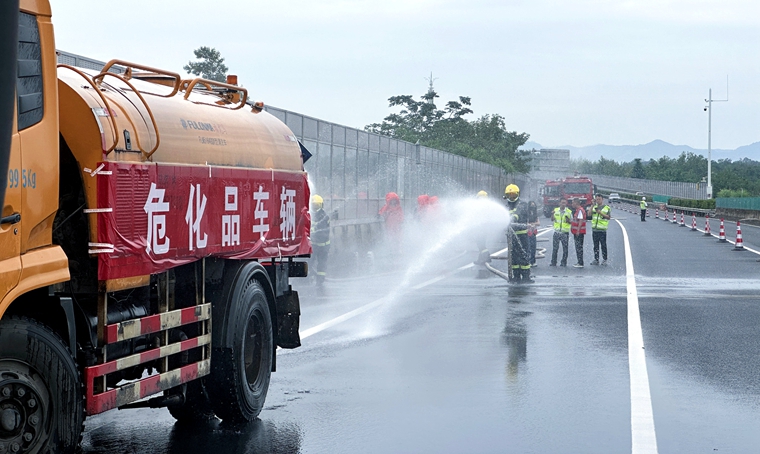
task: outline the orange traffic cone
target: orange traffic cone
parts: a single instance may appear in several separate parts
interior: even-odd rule
[[[679,227],[685,227],[684,218],[684,213],[682,210],[681,215]]]
[[[677,212],[675,209],[673,213],[673,218],[672,223],[677,224]]]
[[[724,223],[724,221],[721,217],[719,232],[719,237],[718,241],[721,242],[727,242],[725,234]]]
[[[740,221],[737,221],[737,229],[735,246],[732,251],[744,251],[743,241],[742,236],[741,230]]]

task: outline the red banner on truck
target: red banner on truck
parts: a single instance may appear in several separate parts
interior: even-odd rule
[[[310,240],[309,192],[306,173],[222,167],[105,162],[91,172],[98,182],[98,207],[87,211],[97,216],[97,243],[90,243],[90,253],[99,255],[98,280],[105,280],[153,274],[209,256],[239,259],[265,259],[307,255],[311,253]]]

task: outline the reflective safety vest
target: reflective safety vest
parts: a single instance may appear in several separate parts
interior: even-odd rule
[[[603,205],[600,210],[600,212],[594,211],[599,205],[595,204],[592,208],[592,230],[602,231],[606,231],[608,228],[609,220],[601,215],[601,212],[609,216],[611,209],[608,205]]]
[[[640,203],[640,208],[641,210],[645,210],[647,207],[647,202],[643,200]]]
[[[565,233],[569,233],[571,225],[572,217],[572,212],[569,208],[565,208],[562,212],[558,206],[553,212],[554,231],[559,232]]]
[[[586,235],[586,213],[583,207],[579,207],[574,213],[573,215],[571,227],[571,233],[574,235]]]

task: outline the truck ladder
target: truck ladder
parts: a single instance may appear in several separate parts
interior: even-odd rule
[[[163,273],[159,278],[159,313],[117,323],[107,324],[108,281],[102,281],[98,304],[98,340],[100,348],[99,363],[84,369],[84,376],[87,414],[92,415],[125,405],[210,374],[211,322],[211,304],[205,302],[205,259],[196,264],[196,304],[185,308],[175,309],[170,293],[169,273]],[[158,345],[145,351],[113,360],[107,360],[108,345],[150,334],[157,334]],[[106,379],[109,374],[150,362],[154,362],[157,373],[141,379],[109,388]],[[201,357],[199,361],[169,369],[169,356],[188,351],[201,347]],[[169,342],[169,330],[193,323],[200,323],[198,336],[175,342]]]

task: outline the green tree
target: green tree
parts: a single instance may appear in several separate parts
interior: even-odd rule
[[[638,173],[637,167],[640,164],[646,178],[655,180],[687,182],[698,183],[706,177],[707,161],[705,157],[689,152],[683,152],[675,159],[664,156],[656,160],[652,159],[645,163],[637,159],[628,163],[621,163],[601,157],[598,161],[574,160],[571,165],[576,170],[582,173],[586,173],[616,176],[631,176],[635,178]],[[739,161],[733,162],[727,159],[712,162],[712,173],[713,193],[721,197],[735,197],[744,196],[755,197],[760,196],[760,162],[745,158]]]
[[[204,78],[221,82],[225,82],[228,68],[224,63],[224,59],[216,49],[210,47],[202,46],[193,51],[198,61],[189,63],[182,68],[190,74],[199,75]]]
[[[646,175],[644,169],[641,158],[634,159],[633,167],[631,173],[631,178],[644,179]]]
[[[506,171],[526,173],[530,170],[530,152],[517,150],[530,138],[528,134],[507,130],[504,118],[497,114],[483,116],[472,122],[463,117],[471,112],[471,98],[460,96],[457,101],[448,101],[443,109],[439,109],[434,102],[438,95],[432,88],[417,100],[411,95],[392,96],[389,100],[389,107],[400,107],[401,111],[389,115],[380,123],[374,123],[366,126],[364,130],[412,142],[419,141],[421,145],[446,151],[501,167]]]

